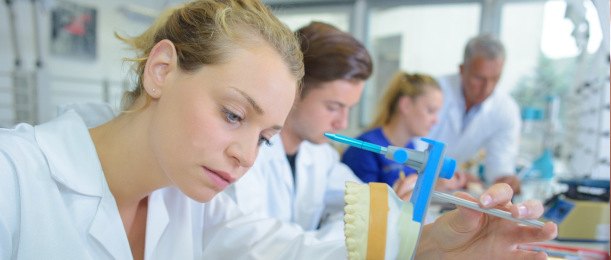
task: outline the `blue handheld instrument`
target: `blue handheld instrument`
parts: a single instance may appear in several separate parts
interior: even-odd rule
[[[435,184],[438,177],[446,179],[451,179],[454,173],[456,163],[454,159],[448,158],[444,158],[445,150],[445,144],[431,139],[424,138],[420,139],[428,144],[428,148],[424,151],[419,151],[401,147],[391,146],[385,147],[337,134],[325,133],[325,136],[332,140],[362,149],[377,153],[382,154],[387,158],[414,168],[419,174],[410,202],[412,203],[414,211],[413,220],[422,224],[432,197],[440,201],[446,202],[476,210],[485,213],[526,225],[538,227],[543,227],[544,223],[536,220],[513,218],[509,212],[497,209],[485,209],[480,207],[477,203],[456,197],[452,195],[440,192],[434,191]]]

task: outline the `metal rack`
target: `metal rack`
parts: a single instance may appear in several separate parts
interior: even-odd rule
[[[609,179],[610,165],[609,146],[610,142],[609,135],[610,82],[609,77],[610,66],[609,39],[609,15],[607,11],[609,7],[609,2],[605,0],[592,0],[594,4],[599,6],[598,11],[601,27],[604,37],[598,51],[592,55],[580,54],[576,80],[568,96],[566,106],[567,123],[565,127],[566,132],[564,158],[568,163],[569,170],[574,177],[580,179]]]

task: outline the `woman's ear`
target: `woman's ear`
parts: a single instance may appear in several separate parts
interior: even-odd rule
[[[406,114],[404,113],[409,113],[412,109],[413,104],[413,100],[411,97],[404,95],[400,97],[397,103],[398,108],[401,113]]]
[[[147,93],[154,99],[161,97],[162,91],[168,84],[170,74],[177,69],[177,56],[175,46],[170,40],[164,39],[156,44],[151,50],[148,57],[143,74],[143,85]]]

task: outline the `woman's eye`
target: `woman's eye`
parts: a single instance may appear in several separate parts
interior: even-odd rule
[[[333,112],[335,112],[339,110],[339,106],[335,105],[328,105],[326,106],[328,111]]]
[[[272,144],[272,142],[268,139],[262,136],[259,139],[258,145],[260,145],[264,144],[268,146],[271,146]]]
[[[225,115],[226,119],[229,123],[238,123],[242,121],[243,120],[242,117],[241,117],[235,113],[225,108],[223,108],[223,111]]]

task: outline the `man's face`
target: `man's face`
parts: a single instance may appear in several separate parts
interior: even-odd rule
[[[286,126],[282,131],[293,131],[295,136],[302,140],[309,141],[313,143],[324,143],[329,140],[323,135],[326,132],[336,133],[347,128],[349,112],[352,107],[358,103],[364,87],[364,81],[346,80],[335,80],[335,81],[320,83],[321,85],[316,88],[309,90],[303,98],[297,100],[292,111],[287,119]]]
[[[480,56],[476,56],[460,66],[460,70],[463,87],[463,92],[467,107],[470,107],[481,103],[492,94],[501,76],[504,60],[500,58],[490,59]]]

